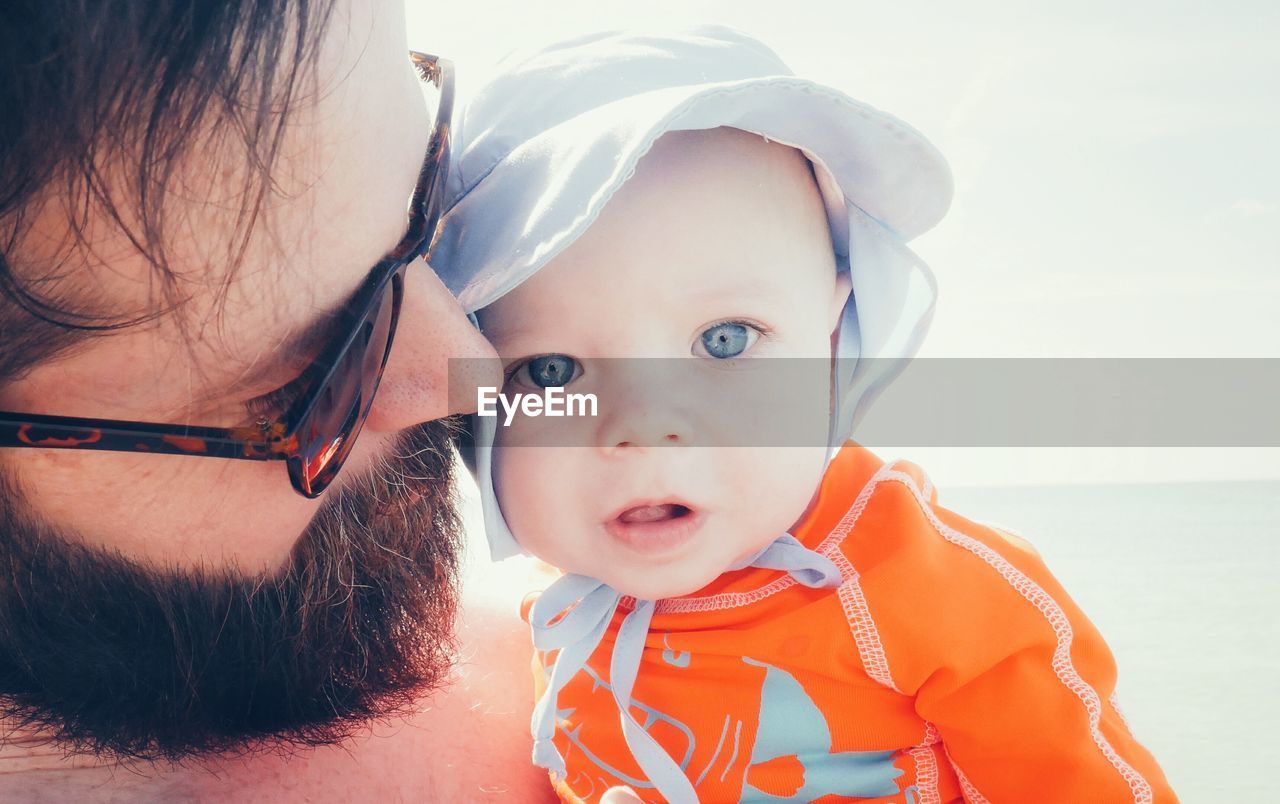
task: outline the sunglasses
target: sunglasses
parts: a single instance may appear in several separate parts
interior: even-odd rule
[[[449,60],[411,51],[410,56],[421,78],[439,90],[439,106],[428,150],[409,204],[408,234],[375,266],[341,315],[340,336],[331,341],[302,376],[308,378],[306,388],[275,422],[263,418],[252,426],[227,428],[0,412],[0,447],[25,447],[190,455],[250,460],[284,460],[294,489],[307,498],[316,498],[332,483],[350,452],[368,415],[393,342],[403,296],[404,277],[408,266],[428,253],[439,219],[450,154],[450,127],[453,99],[453,69]]]

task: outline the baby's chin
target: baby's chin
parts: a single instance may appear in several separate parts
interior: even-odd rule
[[[738,545],[736,553],[698,554],[657,566],[625,565],[619,561],[602,572],[602,567],[580,568],[579,574],[593,576],[621,593],[640,600],[661,600],[665,598],[681,598],[697,595],[719,577],[769,545],[778,536],[762,535]]]
[[[693,595],[706,587],[728,568],[722,567],[712,571],[698,571],[692,568],[685,571],[675,568],[649,569],[627,573],[623,575],[600,579],[620,593],[641,600],[655,600]]]

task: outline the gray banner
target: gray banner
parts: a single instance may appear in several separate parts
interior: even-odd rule
[[[947,359],[916,359],[866,407],[851,436],[866,446],[1049,447],[1280,447],[1280,359],[1239,358],[1151,359]],[[622,443],[653,446],[813,446],[826,443],[832,404],[830,359],[754,359],[722,361],[691,359],[605,359],[573,361],[572,380],[548,396],[524,367],[480,400],[472,383],[487,372],[471,361],[451,361],[451,399],[472,409],[483,400],[496,417],[499,443],[505,446],[593,446]],[[871,363],[841,365],[841,376],[861,376]],[[525,397],[562,398],[564,415],[554,415],[555,403],[525,401]],[[594,414],[582,406],[588,396],[594,399]]]

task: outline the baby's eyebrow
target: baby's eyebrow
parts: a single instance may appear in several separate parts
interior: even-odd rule
[[[506,327],[501,325],[486,325],[485,320],[481,318],[481,332],[504,360],[516,356],[511,346],[525,344],[537,338],[540,333],[535,329],[525,326]],[[521,353],[533,353],[526,349],[520,349]]]
[[[702,287],[693,287],[691,291],[701,296],[717,300],[727,298],[733,299],[745,298],[770,300],[776,298],[784,284],[757,278],[743,280],[736,280],[732,283],[715,282]],[[786,269],[779,268],[779,273]]]

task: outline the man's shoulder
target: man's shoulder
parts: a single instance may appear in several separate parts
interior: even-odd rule
[[[433,695],[413,724],[430,735],[431,761],[435,768],[436,795],[452,793],[467,801],[496,794],[519,801],[554,801],[546,773],[531,763],[532,742],[529,727],[534,700],[533,680],[531,672],[532,648],[528,627],[520,618],[520,604],[527,593],[543,587],[549,582],[535,561],[516,558],[497,564],[470,567],[464,579],[457,626],[457,659],[449,685]],[[453,778],[447,781],[440,775],[443,768],[453,768]]]

